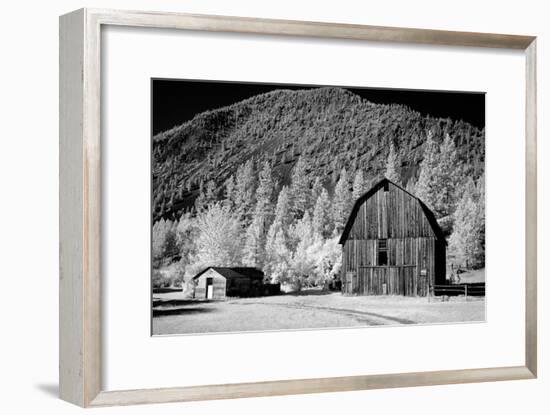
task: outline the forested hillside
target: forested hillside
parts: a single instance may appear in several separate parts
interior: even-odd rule
[[[288,185],[291,171],[300,155],[306,159],[306,174],[310,180],[320,176],[331,195],[343,167],[352,175],[361,168],[370,183],[383,174],[390,143],[394,144],[399,164],[398,169],[402,184],[406,185],[410,178],[418,175],[418,165],[422,161],[426,133],[430,131],[436,143],[441,143],[448,133],[457,147],[457,166],[466,175],[476,179],[484,172],[484,132],[464,122],[426,117],[404,106],[373,104],[346,90],[337,88],[322,88],[302,91],[279,90],[254,97],[227,107],[202,113],[191,120],[153,137],[153,220],[178,218],[182,212],[192,207],[201,187],[212,181],[217,195],[221,195],[224,182],[248,159],[260,164],[266,160],[271,163],[274,175],[279,185]]]
[[[454,263],[480,267],[484,265],[484,151],[485,145],[484,132],[462,121],[426,117],[404,106],[373,104],[344,89],[321,88],[301,91],[278,90],[249,99],[224,108],[202,113],[191,120],[153,137],[153,281],[155,285],[171,284],[193,275],[206,266],[251,266],[263,269],[267,278],[274,282],[315,285],[338,276],[342,251],[337,242],[354,201],[382,177],[386,177],[418,196],[433,210],[449,241],[449,253]]]

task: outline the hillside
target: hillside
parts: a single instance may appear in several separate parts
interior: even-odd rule
[[[338,178],[339,173],[343,166],[352,173],[360,167],[371,181],[383,175],[390,141],[394,143],[400,163],[400,174],[404,186],[411,176],[417,176],[418,166],[423,157],[423,145],[427,131],[432,131],[435,142],[441,142],[447,133],[454,139],[458,151],[459,165],[466,175],[476,179],[484,171],[484,132],[463,121],[426,117],[405,106],[374,104],[344,89],[336,88],[321,88],[312,90],[278,90],[251,98],[229,106],[199,114],[189,121],[153,137],[153,220],[179,217],[182,211],[189,209],[198,195],[201,183],[213,180],[220,191],[225,180],[234,174],[239,165],[250,159],[257,161],[270,160],[279,184],[288,184],[292,167],[300,156],[305,157],[309,167],[307,172],[308,178],[321,177],[330,192]]]

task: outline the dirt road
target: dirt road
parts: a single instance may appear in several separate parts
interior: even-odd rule
[[[300,329],[357,327],[362,326],[423,324],[454,322],[479,322],[485,319],[485,298],[454,298],[450,301],[443,302],[439,300],[395,296],[343,296],[339,293],[315,291],[260,298],[231,299],[224,301],[200,301],[183,299],[180,293],[154,294],[153,334],[179,334]]]

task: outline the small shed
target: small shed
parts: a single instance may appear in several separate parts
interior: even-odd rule
[[[343,248],[341,275],[342,291],[347,294],[426,296],[430,294],[430,289],[436,284],[445,284],[446,262],[446,243],[443,233],[430,209],[419,198],[387,179],[383,179],[367,192],[356,200],[339,241]]]
[[[202,299],[224,299],[227,297],[243,297],[256,296],[261,294],[264,276],[262,271],[254,268],[236,267],[207,267],[192,278],[195,284],[195,298]]]

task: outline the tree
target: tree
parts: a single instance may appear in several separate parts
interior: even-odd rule
[[[155,268],[166,262],[172,257],[176,255],[178,251],[175,231],[175,227],[176,224],[169,220],[162,219],[153,225],[152,234],[152,251],[154,264]]]
[[[460,172],[457,168],[458,167],[455,143],[447,133],[441,146],[433,174],[434,174],[433,207],[439,217],[443,217],[449,215],[455,211],[457,187],[461,181]]]
[[[297,246],[292,258],[289,280],[298,288],[304,285],[313,286],[318,286],[323,285],[328,280],[334,279],[339,273],[341,266],[341,248],[338,242],[338,237],[325,240],[325,239],[305,236],[301,239]]]
[[[478,244],[474,260],[476,266],[480,266],[480,267],[485,265],[485,176],[483,173],[478,180],[476,186],[477,205],[476,216],[476,225],[478,240]]]
[[[336,185],[333,201],[333,214],[334,232],[336,235],[340,235],[345,225],[348,216],[351,203],[351,193],[349,189],[349,185],[347,173],[345,168],[342,168],[339,179]]]
[[[262,253],[262,226],[259,220],[255,217],[249,227],[246,229],[244,246],[243,251],[243,265],[250,267],[261,267],[263,258]]]
[[[484,265],[485,259],[485,218],[484,195],[484,178],[481,177],[474,191],[468,190],[463,191],[461,198],[454,213],[454,224],[452,233],[449,242],[449,249],[450,253],[460,265],[464,265],[468,267],[479,267]],[[471,183],[467,183],[465,187],[472,189]]]
[[[420,166],[420,172],[418,180],[416,184],[416,195],[433,210],[438,219],[450,215],[455,211],[456,205],[456,201],[460,199],[457,193],[458,184],[463,180],[456,154],[456,148],[454,142],[447,133],[439,150],[436,143],[433,140],[430,132],[425,145],[424,158]]]
[[[235,200],[236,196],[235,191],[236,186],[235,182],[235,178],[232,174],[224,183],[224,203],[231,209],[233,209],[235,205]]]
[[[328,280],[336,278],[340,272],[342,256],[342,252],[341,247],[338,242],[338,237],[317,241],[311,248],[311,254],[314,268],[313,273],[316,285],[324,284]]]
[[[415,190],[416,190],[415,194],[419,198],[429,207],[433,210],[435,205],[435,197],[436,199],[435,191],[437,178],[435,174],[437,166],[437,162],[438,152],[437,145],[433,140],[433,135],[430,130],[427,134],[427,139],[424,145],[424,156],[420,166],[420,171]]]
[[[245,164],[239,166],[236,173],[235,188],[234,192],[235,196],[234,208],[238,218],[245,227],[250,225],[252,217],[252,211],[254,204],[254,192],[255,180],[252,160],[249,159]]]
[[[352,201],[354,202],[358,200],[365,192],[367,190],[366,187],[366,183],[364,178],[363,171],[362,169],[358,169],[355,174],[354,180],[352,188]]]
[[[269,276],[273,273],[277,265],[276,263],[278,256],[274,253],[276,249],[276,245],[284,244],[286,249],[286,241],[289,227],[291,222],[288,189],[285,185],[279,193],[273,222],[269,228],[267,235],[265,247],[265,255],[264,272]],[[282,251],[281,245],[277,248]]]
[[[456,192],[457,198],[459,202],[462,198],[463,198],[465,194],[467,194],[473,197],[475,196],[477,191],[476,184],[476,183],[472,177],[468,177],[464,182],[462,186],[459,186]]]
[[[315,239],[303,237],[298,244],[292,256],[292,260],[290,265],[289,282],[293,285],[295,289],[300,290],[306,281],[310,280],[310,278],[314,276],[315,268],[315,260],[311,249],[315,243]]]
[[[395,183],[400,185],[401,181],[400,176],[398,172],[399,166],[398,159],[393,141],[394,140],[390,140],[390,147],[389,152],[386,163],[385,177],[391,181]]]
[[[195,240],[197,236],[197,230],[195,218],[192,217],[190,213],[183,213],[175,229],[176,242],[181,260],[184,265],[189,265],[196,252],[196,247]]]
[[[299,243],[305,240],[311,242],[313,238],[313,233],[312,222],[310,214],[306,211],[303,217],[295,222],[290,228],[288,234],[288,245],[290,250],[294,251]]]
[[[220,203],[216,203],[205,210],[199,212],[196,219],[198,235],[197,238],[197,250],[196,261],[194,265],[196,271],[208,266],[237,266],[241,264],[241,256],[242,252],[241,243],[241,224],[235,213],[232,213],[228,207]]]
[[[271,164],[267,161],[265,161],[259,174],[258,185],[255,196],[256,204],[254,213],[254,217],[259,217],[263,227],[267,227],[271,220],[273,215],[272,201],[274,190],[274,184],[272,176],[272,171]]]
[[[449,241],[449,249],[450,253],[458,263],[463,265],[470,264],[473,259],[476,241],[475,224],[474,216],[475,216],[476,207],[471,195],[464,195],[459,203],[455,213],[454,228]]]
[[[291,212],[295,219],[301,219],[309,207],[309,180],[306,171],[306,162],[304,157],[300,156],[292,171],[290,188]]]
[[[264,271],[267,270],[266,274],[272,283],[279,283],[288,281],[290,277],[290,266],[289,261],[291,257],[291,253],[286,246],[286,239],[283,231],[279,229],[274,236],[270,248],[267,252],[267,257],[266,266],[264,266]]]
[[[215,182],[213,180],[209,180],[206,184],[206,186],[204,194],[204,199],[203,204],[207,207],[211,205],[217,201],[217,191]]]
[[[165,221],[166,220],[162,219],[158,221],[153,225],[152,234],[152,251],[153,259],[157,261],[162,260],[164,252],[164,247],[166,236],[167,230],[165,225]]]
[[[251,224],[247,227],[243,257],[243,263],[248,266],[262,266],[264,257],[264,253],[267,230],[271,222],[273,215],[273,210],[271,201],[274,188],[271,169],[271,166],[268,161],[264,162],[262,170],[259,175],[259,182],[256,191],[256,204]]]
[[[284,259],[287,272],[285,281],[291,283],[298,291],[313,272],[313,260],[311,256],[310,248],[315,242],[313,234],[311,219],[307,210],[303,217],[300,219],[291,227],[285,246],[289,254],[289,258]],[[281,260],[280,256],[278,259]]]
[[[322,181],[319,176],[315,177],[310,195],[309,205],[311,209],[313,209],[319,197],[324,189],[322,182]]]
[[[288,193],[289,193],[288,187],[284,186],[279,193],[277,203],[275,210],[274,219],[269,229],[268,234],[268,240],[275,237],[276,233],[281,229],[286,236],[288,229],[291,222],[290,209],[290,201]]]
[[[314,235],[318,236],[322,238],[326,238],[330,235],[331,229],[331,219],[330,202],[328,192],[323,187],[322,191],[317,200],[313,212],[312,226]]]
[[[199,194],[197,198],[195,200],[195,208],[197,212],[199,212],[206,208],[206,196],[205,194],[203,181],[201,181],[199,185]]]

